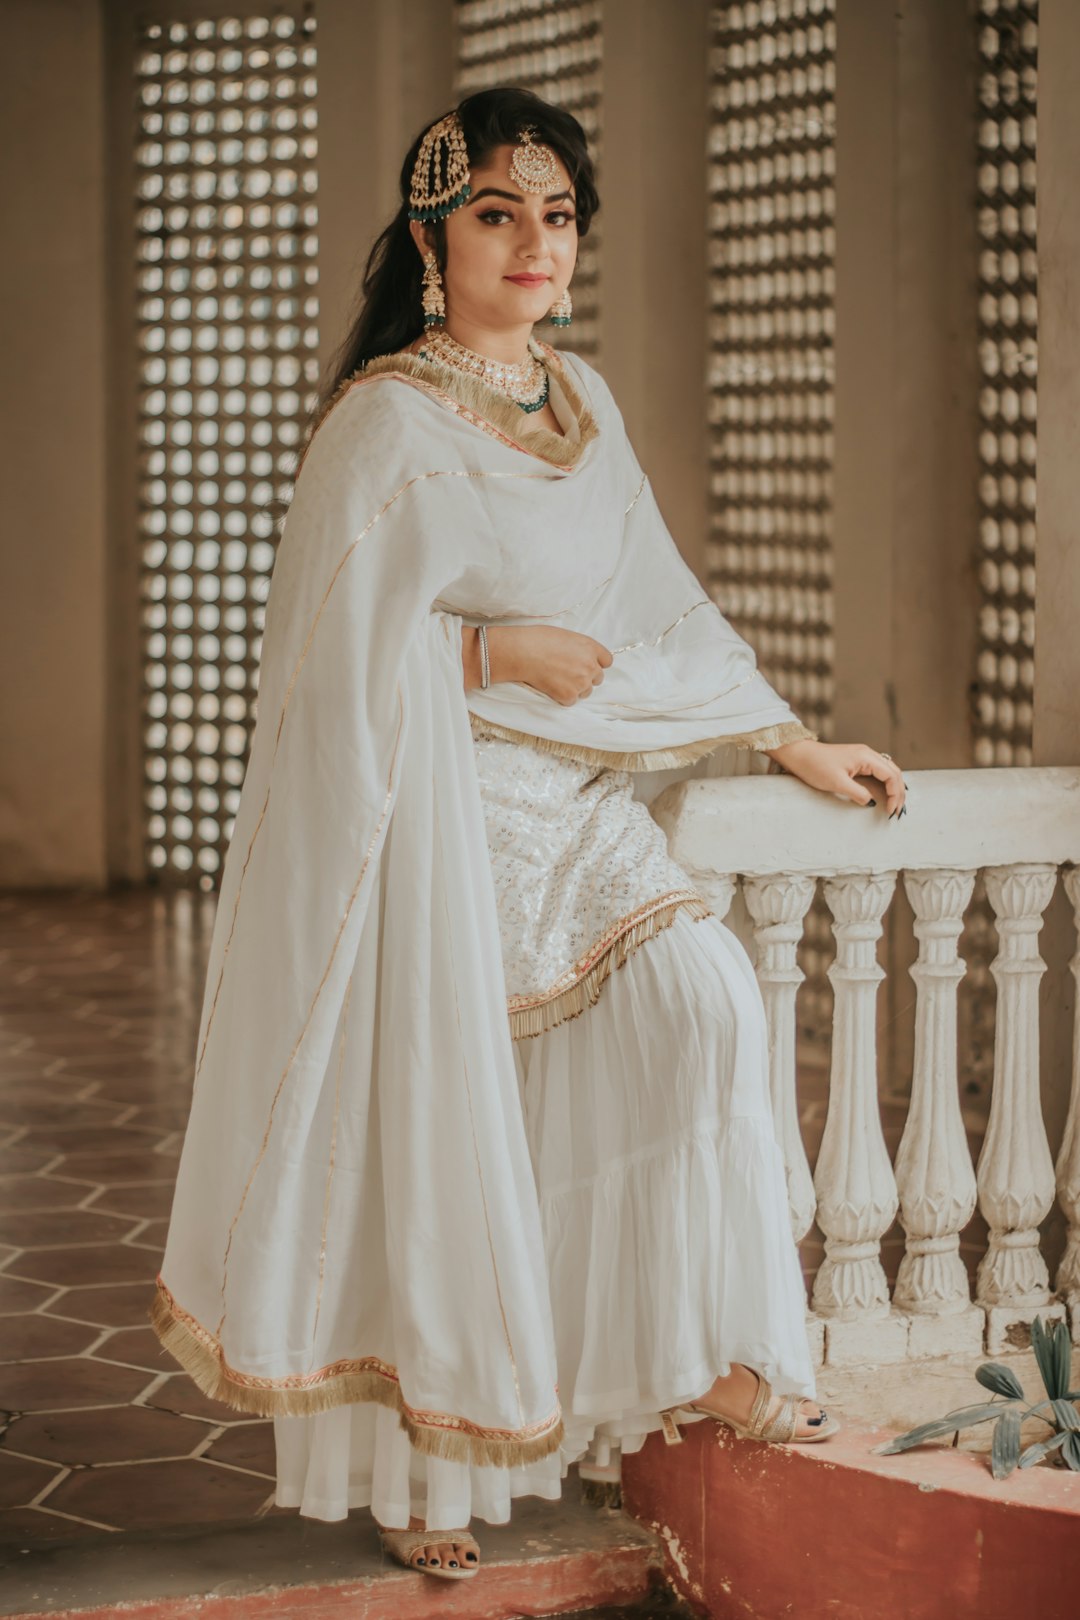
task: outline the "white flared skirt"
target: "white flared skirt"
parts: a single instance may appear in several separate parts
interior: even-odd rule
[[[473,1518],[504,1524],[515,1496],[558,1497],[569,1464],[586,1458],[602,1464],[639,1448],[667,1408],[697,1398],[736,1361],[765,1373],[778,1392],[817,1395],[806,1325],[806,1293],[788,1214],[785,1168],[770,1109],[765,1012],[751,962],[735,934],[719,919],[678,912],[669,927],[646,941],[611,975],[594,1007],[513,1047],[541,1211],[565,1430],[561,1451],[532,1465],[508,1469],[435,1459],[414,1452],[393,1410],[365,1402],[274,1420],[277,1455],[276,1503],[328,1521],[364,1506],[385,1526],[402,1527],[415,1515],[430,1529],[463,1527]]]

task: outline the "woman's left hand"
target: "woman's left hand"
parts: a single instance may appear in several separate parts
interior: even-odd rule
[[[884,803],[890,815],[905,813],[906,790],[901,769],[893,760],[864,744],[828,743],[806,738],[766,751],[786,770],[816,789],[845,797],[862,806],[878,802],[878,796],[857,778],[871,777],[885,785]]]

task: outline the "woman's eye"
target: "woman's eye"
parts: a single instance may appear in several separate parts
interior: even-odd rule
[[[510,217],[508,213],[504,210],[498,209],[490,209],[483,212],[479,217],[483,221],[487,222],[500,219],[506,219]]]
[[[549,223],[557,221],[561,226],[574,221],[576,217],[574,213],[560,210],[548,216]]]

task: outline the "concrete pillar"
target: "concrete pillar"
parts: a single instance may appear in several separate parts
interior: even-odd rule
[[[681,0],[677,7],[660,0],[605,0],[603,22],[604,123],[601,175],[600,338],[603,371],[621,409],[640,461],[649,475],[668,526],[690,566],[700,573],[704,567],[706,528],[706,426],[704,418],[705,330],[707,289],[705,192],[708,76],[708,6],[704,0]]]
[[[0,442],[4,447],[4,532],[0,566],[0,885],[99,885],[105,878],[106,549],[103,204],[103,93],[99,10],[95,0],[5,0],[0,75],[0,190],[4,212],[4,251],[0,264],[0,348],[5,360],[5,386],[0,404]]]
[[[1080,764],[1080,553],[1077,549],[1077,447],[1080,424],[1080,205],[1076,181],[1080,170],[1080,103],[1075,92],[1080,66],[1080,9],[1070,0],[1042,0],[1039,11],[1037,134],[1038,146],[1037,215],[1039,326],[1036,595],[1035,622],[1034,764]]]
[[[837,0],[837,279],[835,520],[836,738],[883,747],[910,769],[968,765],[970,758],[969,694],[975,635],[973,565],[977,475],[974,417],[977,383],[974,348],[974,93],[967,0]]]

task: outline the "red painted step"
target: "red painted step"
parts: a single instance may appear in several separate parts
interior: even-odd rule
[[[914,1620],[1019,1620],[1075,1620],[1080,1613],[1080,1475],[1037,1466],[994,1482],[984,1456],[938,1444],[887,1456],[873,1452],[892,1431],[853,1423],[821,1445],[778,1445],[738,1438],[725,1425],[706,1422],[687,1424],[683,1444],[667,1445],[656,1435],[623,1463],[623,1501],[628,1511],[656,1530],[664,1543],[668,1577],[697,1614],[719,1620]]]
[[[58,1620],[285,1620],[498,1620],[528,1620],[641,1603],[661,1584],[659,1539],[620,1513],[568,1501],[553,1505],[525,1499],[516,1503],[510,1526],[475,1525],[485,1564],[476,1578],[457,1583],[414,1574],[382,1556],[367,1512],[356,1512],[339,1525],[280,1515],[239,1526],[180,1534],[118,1533],[89,1541],[21,1550],[17,1544],[0,1548],[0,1613],[14,1620],[46,1615]]]

